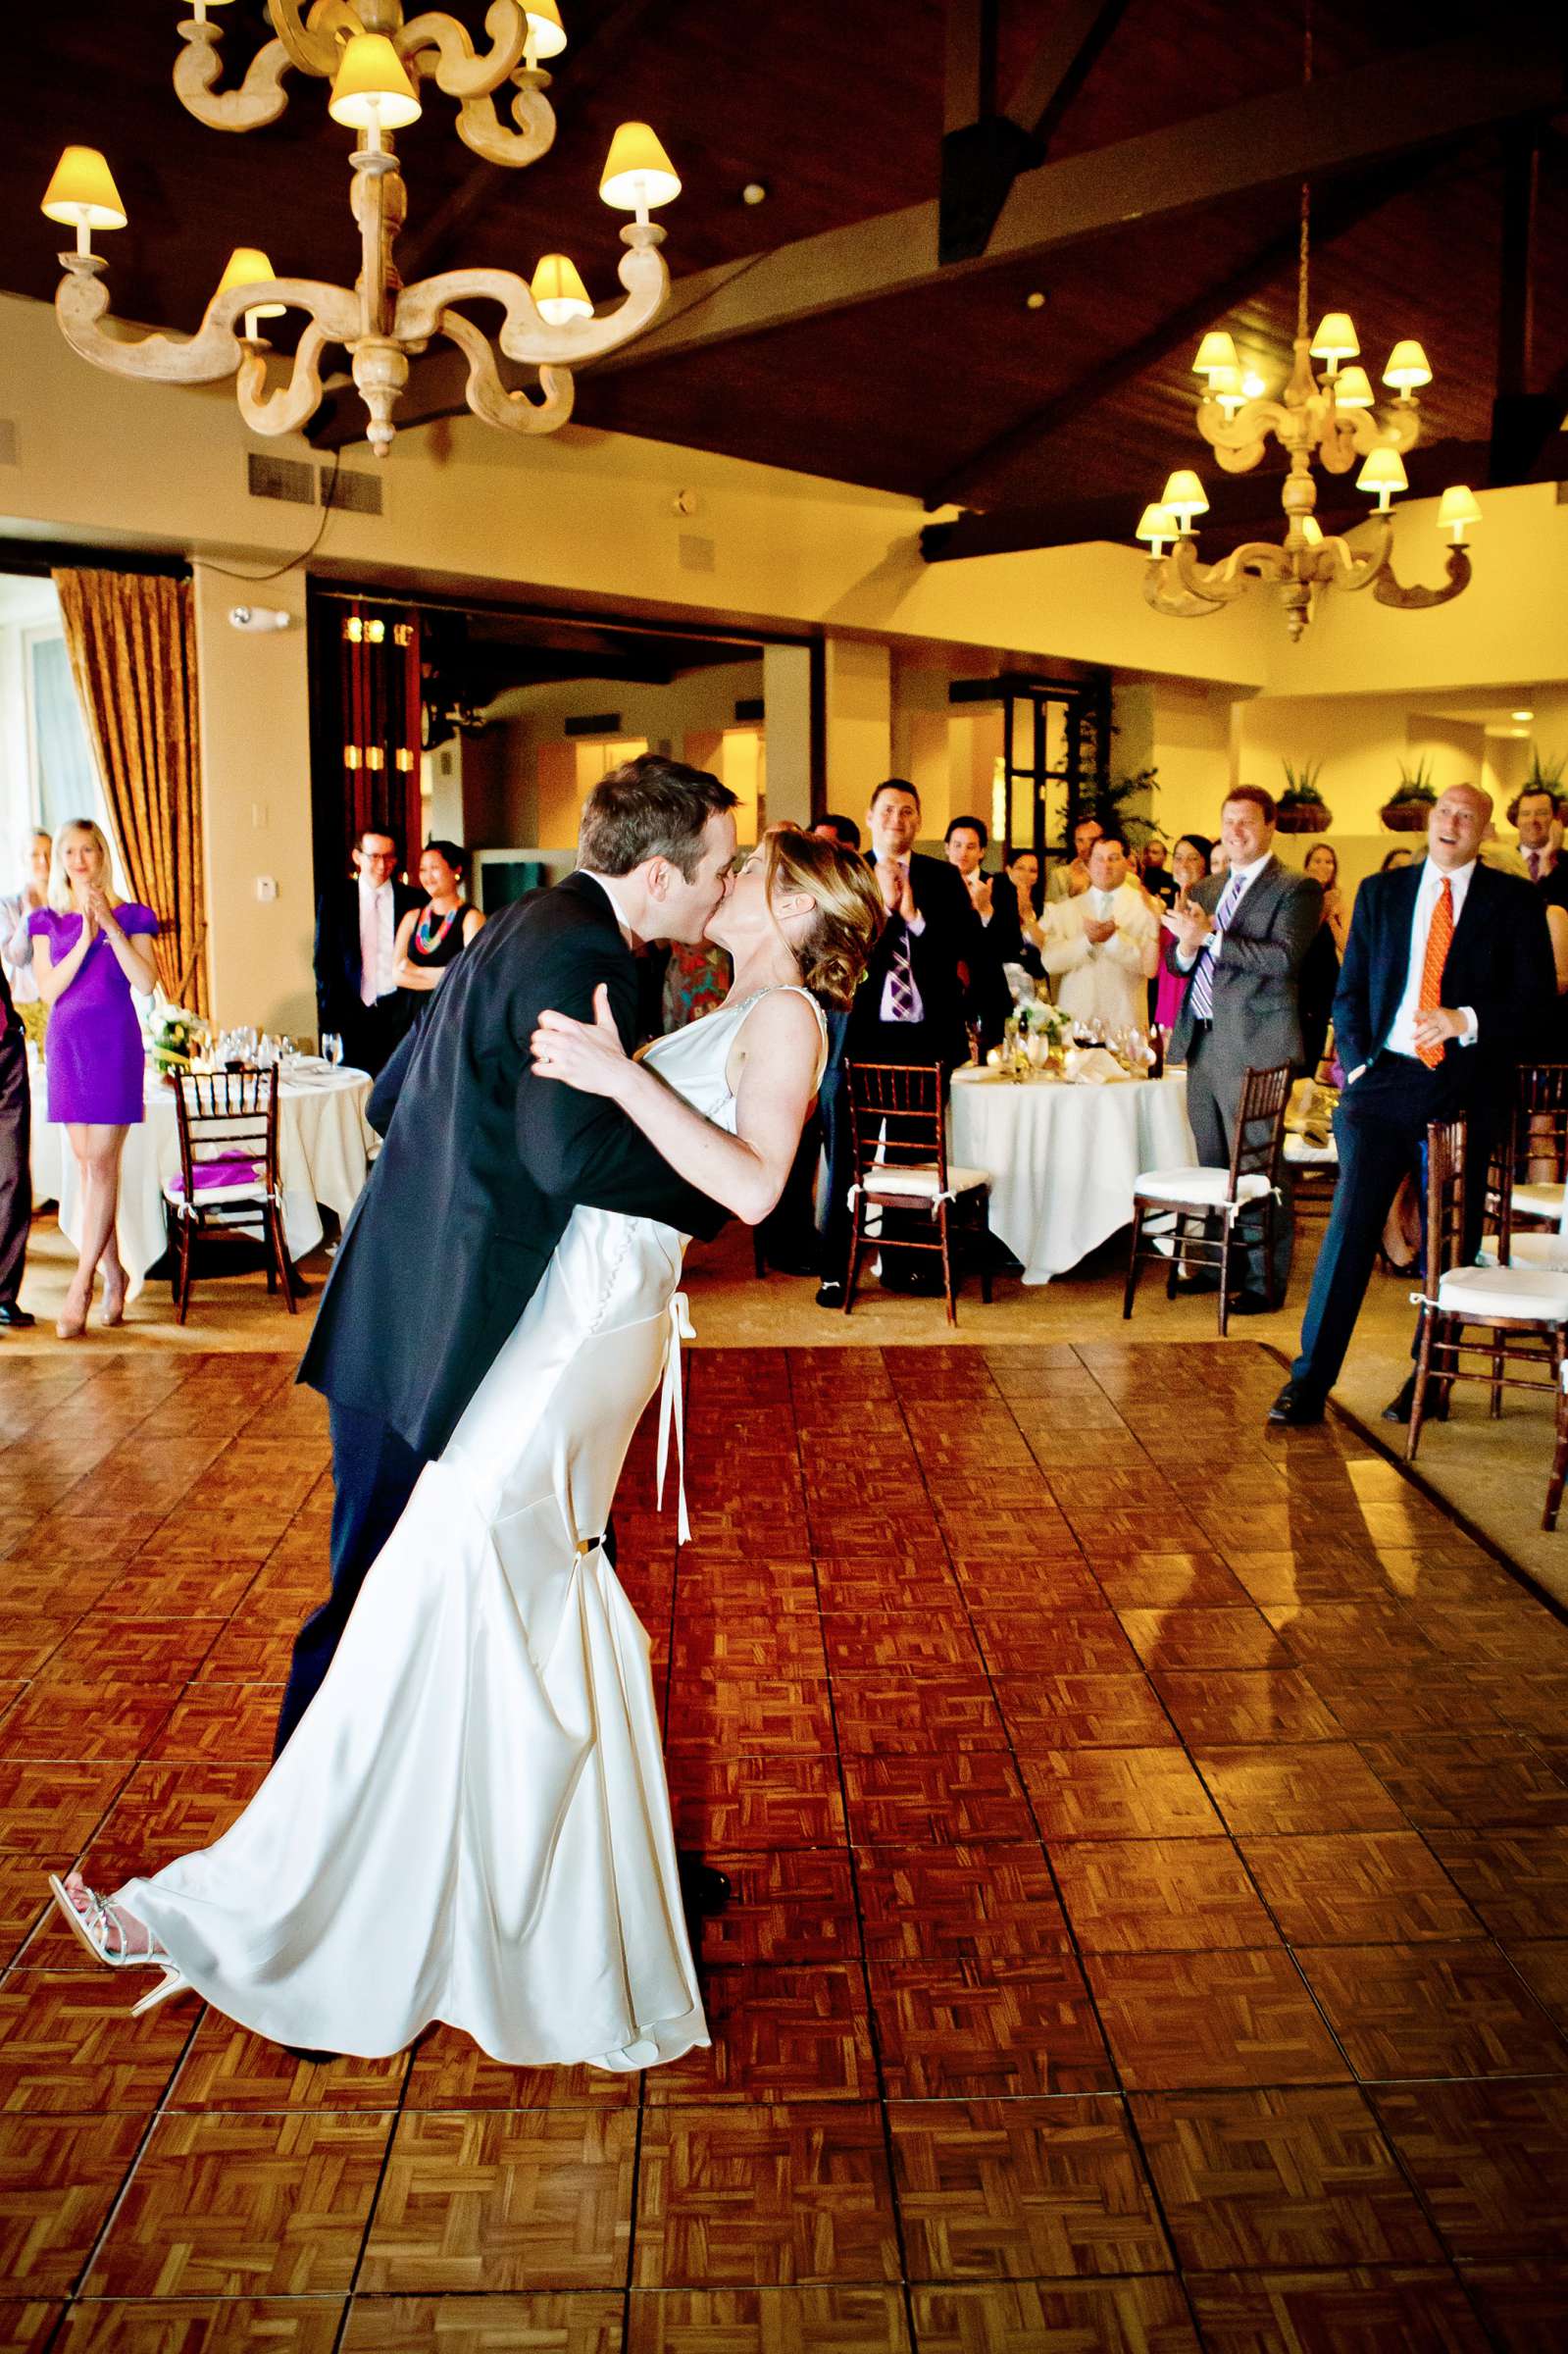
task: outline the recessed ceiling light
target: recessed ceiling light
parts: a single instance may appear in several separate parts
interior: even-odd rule
[[[1535,715],[1532,709],[1518,709],[1513,711],[1510,716],[1514,721],[1523,723],[1532,721]]]
[[[1038,311],[1044,307],[1048,298],[1044,291],[1037,289],[1028,293],[1025,299],[1026,307],[1032,311]]]
[[[741,193],[743,202],[750,207],[762,204],[767,198],[769,190],[766,184],[758,180],[752,180],[744,184]]]

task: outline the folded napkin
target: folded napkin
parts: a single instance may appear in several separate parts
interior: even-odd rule
[[[261,1184],[263,1180],[260,1165],[247,1159],[231,1157],[197,1163],[193,1171],[194,1190],[198,1194],[208,1190]],[[169,1192],[184,1193],[183,1172],[176,1172],[169,1182]]]

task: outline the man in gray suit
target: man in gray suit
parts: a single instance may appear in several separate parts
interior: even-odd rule
[[[1240,785],[1226,798],[1219,836],[1230,860],[1227,874],[1206,879],[1181,897],[1168,921],[1176,934],[1176,965],[1192,976],[1172,1039],[1171,1059],[1188,1064],[1188,1114],[1202,1165],[1228,1168],[1245,1070],[1302,1060],[1299,969],[1323,918],[1323,893],[1318,883],[1286,867],[1272,852],[1278,808],[1272,795],[1259,787]],[[1294,1238],[1289,1191],[1277,1225],[1273,1269],[1265,1269],[1261,1248],[1248,1251],[1243,1288],[1231,1312],[1257,1313],[1284,1303]],[[1193,1278],[1178,1289],[1216,1289],[1217,1273]]]

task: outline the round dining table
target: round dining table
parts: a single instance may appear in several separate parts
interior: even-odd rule
[[[363,1070],[307,1062],[284,1072],[278,1092],[278,1163],[286,1243],[291,1260],[299,1260],[324,1240],[323,1205],[345,1222],[363,1186],[378,1140],[363,1116],[373,1082]],[[175,1092],[149,1065],[145,1083],[145,1120],[127,1130],[122,1169],[116,1238],[133,1298],[168,1246],[164,1187],[180,1169]],[[29,1052],[33,1106],[30,1160],[33,1203],[56,1201],[61,1231],[74,1246],[79,1245],[79,1182],[65,1129],[42,1116],[46,1099],[44,1070]]]
[[[979,1065],[957,1069],[952,1076],[948,1147],[953,1163],[989,1172],[989,1227],[1023,1264],[1025,1284],[1042,1284],[1065,1272],[1132,1221],[1134,1181],[1142,1170],[1189,1165],[1197,1157],[1187,1115],[1185,1071],[1159,1078],[1071,1081],[1037,1074],[1020,1082]]]

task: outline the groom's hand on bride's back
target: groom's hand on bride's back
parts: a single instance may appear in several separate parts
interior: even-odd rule
[[[531,1069],[537,1078],[565,1083],[578,1091],[614,1100],[624,1095],[628,1072],[634,1067],[626,1053],[610,1005],[608,989],[602,981],[594,990],[592,1024],[582,1023],[550,1007],[541,1012],[531,1040]]]

